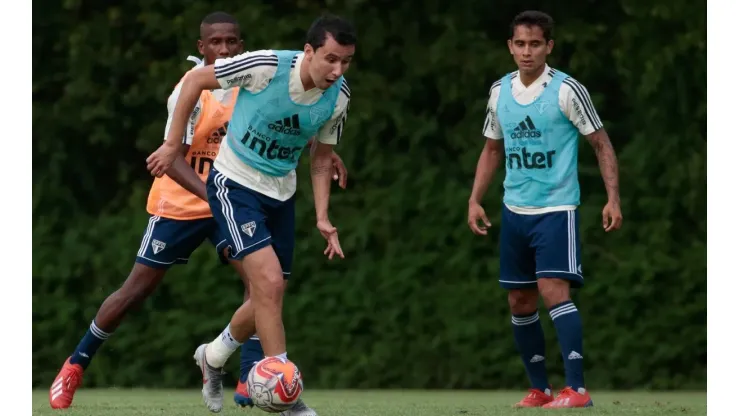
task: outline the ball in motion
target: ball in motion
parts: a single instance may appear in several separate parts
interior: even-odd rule
[[[255,364],[248,374],[247,383],[248,392],[255,406],[269,413],[278,413],[290,409],[299,399],[303,391],[303,383],[302,376],[297,366],[289,360],[283,360],[277,357],[267,357]]]

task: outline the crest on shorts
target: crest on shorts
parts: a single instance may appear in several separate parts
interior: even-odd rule
[[[328,113],[326,110],[320,108],[314,107],[309,111],[309,112],[311,123],[314,125],[318,124],[327,117]]]
[[[154,239],[151,244],[152,248],[154,254],[158,254],[160,252],[165,249],[166,245],[167,244],[158,240]]]
[[[253,237],[254,233],[256,229],[256,225],[255,221],[250,221],[252,222],[246,223],[241,225],[241,230],[245,233],[250,237]]]

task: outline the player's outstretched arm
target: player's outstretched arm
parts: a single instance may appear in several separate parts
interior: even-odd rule
[[[474,182],[469,202],[468,222],[469,226],[474,233],[480,235],[487,235],[487,228],[491,225],[481,205],[481,201],[489,186],[494,174],[503,158],[504,152],[503,139],[487,139],[478,161]],[[484,223],[481,226],[480,222]]]
[[[333,166],[332,157],[333,149],[333,145],[328,144],[315,140],[311,148],[311,175],[316,213],[317,227],[328,244],[324,252],[331,260],[335,254],[345,258],[339,243],[337,229],[333,227],[328,217],[328,210],[331,186]]]
[[[179,152],[188,119],[199,98],[202,91],[208,89],[220,89],[221,87],[216,77],[213,64],[189,72],[184,79],[172,118],[172,123],[170,127],[164,144],[147,159],[147,168],[154,176],[161,177],[169,169]]]
[[[607,191],[608,201],[603,211],[603,226],[606,231],[616,230],[620,228],[622,223],[622,217],[620,203],[618,168],[617,157],[605,128],[601,128],[586,136],[586,138],[593,147],[598,160],[600,171]]]

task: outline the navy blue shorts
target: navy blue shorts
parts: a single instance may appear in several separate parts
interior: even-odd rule
[[[201,245],[205,239],[209,239],[215,247],[222,262],[228,264],[222,250],[226,247],[227,240],[220,232],[217,222],[212,218],[207,218],[191,220],[177,220],[156,216],[151,216],[136,258],[136,262],[153,268],[166,269],[175,264],[186,264],[192,252]]]
[[[231,259],[240,259],[262,248],[272,245],[280,263],[285,279],[289,277],[292,269],[295,235],[295,195],[286,201],[279,201],[245,187],[229,179],[214,168],[210,173],[206,182],[209,205],[216,221],[227,240]]]
[[[581,252],[579,234],[579,210],[553,212],[535,215],[525,215],[514,213],[504,205],[502,209],[502,220],[500,234],[500,285],[505,289],[536,288],[538,278],[558,278],[570,281],[572,287],[581,287],[584,283],[581,265]]]

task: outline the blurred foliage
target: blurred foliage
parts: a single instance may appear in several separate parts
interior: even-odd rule
[[[284,311],[290,355],[302,368],[308,387],[407,388],[512,388],[528,384],[511,336],[505,291],[498,287],[497,232],[503,173],[499,173],[484,202],[495,228],[488,238],[473,237],[466,224],[466,204],[483,139],[481,135],[489,86],[514,66],[505,44],[511,18],[532,2],[426,1],[422,11],[416,3],[381,0],[229,2],[225,1],[123,0],[104,2],[68,0],[61,2],[42,1],[33,11],[33,384],[45,387],[82,336],[105,296],[118,288],[130,270],[146,224],[145,200],[151,181],[143,160],[161,143],[169,91],[191,65],[184,57],[195,53],[200,19],[214,10],[227,10],[239,19],[247,49],[301,48],[309,23],[325,9],[354,19],[360,35],[356,58],[347,76],[352,92],[351,114],[338,150],[351,172],[347,191],[334,189],[330,211],[348,258],[330,262],[321,255],[325,243],[316,230],[306,157],[301,163],[294,270]],[[588,284],[574,296],[584,319],[587,383],[598,388],[705,388],[706,371],[706,3],[683,0],[596,2],[539,1],[538,8],[550,12],[557,22],[551,65],[570,74],[587,87],[619,154],[625,227],[606,236],[599,223],[606,197],[594,155],[584,140],[581,150],[583,264]],[[85,386],[197,386],[200,377],[191,360],[195,346],[218,335],[241,300],[241,283],[231,268],[221,266],[207,242],[193,256],[188,266],[173,268],[156,294],[126,321],[102,348],[87,372]],[[562,383],[562,365],[552,325],[544,319],[553,384]],[[238,357],[228,363],[232,376],[237,375]]]

